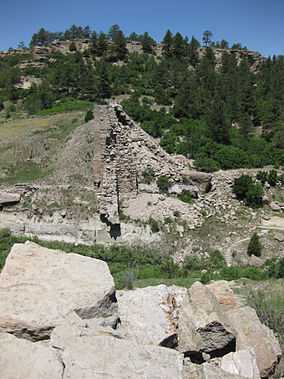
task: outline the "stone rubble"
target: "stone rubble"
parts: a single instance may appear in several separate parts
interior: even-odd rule
[[[111,275],[105,262],[73,254],[50,250],[31,243],[14,245],[0,276],[0,376],[6,379],[102,379],[106,377],[121,379],[251,379],[268,378],[273,374],[281,355],[280,347],[272,331],[262,325],[252,309],[241,305],[236,299],[227,282],[216,282],[206,286],[196,282],[189,290],[184,288],[160,286],[127,291],[118,291],[117,302]]]

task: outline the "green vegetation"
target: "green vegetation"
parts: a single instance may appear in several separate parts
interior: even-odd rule
[[[8,100],[30,114],[50,114],[78,109],[88,111],[88,101],[101,103],[113,96],[132,94],[123,104],[126,110],[149,134],[160,139],[161,145],[170,153],[182,154],[189,158],[194,159],[198,168],[209,172],[221,169],[231,169],[243,167],[263,167],[270,164],[281,166],[284,162],[284,58],[280,56],[267,59],[259,65],[257,71],[252,69],[254,58],[245,56],[239,65],[237,56],[238,50],[247,50],[238,43],[234,43],[231,48],[226,40],[214,41],[211,31],[204,31],[203,38],[204,53],[201,57],[197,52],[201,44],[195,37],[190,40],[179,33],[174,34],[168,30],[164,36],[161,56],[156,55],[156,41],[147,33],[125,35],[118,25],[113,25],[107,33],[98,33],[90,28],[73,25],[64,32],[54,33],[42,28],[32,36],[30,46],[45,46],[56,40],[65,41],[72,41],[69,54],[51,53],[43,59],[43,67],[37,68],[26,67],[20,68],[22,63],[32,59],[31,51],[25,48],[21,53],[0,58],[0,112],[8,118],[13,114],[13,109],[6,106]],[[38,81],[29,90],[17,89],[21,76],[34,76]],[[141,42],[142,54],[129,52],[126,44],[131,41]],[[76,44],[78,39],[90,40],[90,48],[82,53]],[[216,69],[217,64],[214,52],[215,48],[223,49],[220,69]],[[274,185],[275,177],[271,176],[268,180]],[[69,104],[65,103],[65,98],[72,98]]]
[[[243,175],[240,177],[234,180],[233,192],[239,200],[243,200],[248,205],[253,207],[257,207],[262,206],[263,202],[263,188],[261,184],[259,183],[255,183],[253,179],[249,176],[247,175]]]
[[[142,174],[144,183],[149,184],[150,184],[154,181],[155,177],[155,175],[154,171],[151,167],[147,167],[143,172]]]
[[[178,199],[185,203],[189,203],[188,204],[192,203],[192,196],[190,192],[191,191],[183,190],[181,194],[178,195]]]
[[[167,193],[169,189],[170,185],[170,182],[168,177],[166,176],[160,176],[157,181],[158,189],[159,187],[160,192],[165,193]]]
[[[252,256],[253,255],[257,257],[261,257],[262,247],[258,234],[256,233],[254,233],[251,238],[248,247],[247,252],[248,256]]]
[[[89,246],[68,244],[61,242],[53,242],[41,241],[35,238],[34,241],[43,246],[53,249],[59,249],[68,253],[72,252],[94,258],[105,260],[108,264],[116,283],[117,288],[131,288],[151,285],[155,285],[163,283],[168,284],[174,284],[189,287],[194,281],[201,280],[206,283],[212,280],[237,280],[242,278],[246,278],[256,281],[267,280],[270,278],[284,278],[284,259],[277,261],[276,260],[270,261],[262,267],[227,267],[222,254],[218,251],[212,251],[207,257],[193,256],[188,256],[182,266],[176,264],[170,256],[166,256],[157,251],[139,247],[132,248],[124,246],[117,245],[109,247],[104,247],[99,245]],[[24,242],[27,238],[12,236],[8,230],[0,230],[0,271],[3,267],[7,256],[14,243],[20,242]]]
[[[85,121],[86,123],[90,121],[94,118],[94,115],[92,111],[90,110],[88,110],[85,116]]]

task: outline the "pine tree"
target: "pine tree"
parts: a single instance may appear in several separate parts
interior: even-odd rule
[[[248,247],[247,252],[248,256],[252,256],[253,255],[259,257],[261,256],[262,248],[262,246],[259,237],[257,233],[254,233],[251,238]]]
[[[210,46],[212,42],[212,38],[213,34],[211,31],[207,30],[203,33],[203,38],[202,38],[204,46],[207,47],[209,47]]]
[[[106,54],[108,47],[108,41],[106,35],[104,33],[100,33],[97,42],[97,54],[100,58],[101,57]]]
[[[153,53],[153,48],[155,44],[155,42],[147,32],[146,31],[143,35],[141,40],[143,52],[146,53],[150,54]]]
[[[126,58],[128,50],[127,51],[126,43],[126,39],[122,31],[118,30],[114,35],[113,40],[113,52],[115,56],[116,60],[123,60]]]
[[[98,97],[101,99],[107,99],[111,97],[111,89],[109,76],[108,72],[107,63],[102,61],[99,67],[98,68],[98,75],[99,79],[98,86]]]
[[[166,33],[164,38],[162,42],[163,46],[163,53],[166,57],[170,57],[172,56],[173,42],[173,36],[170,30],[169,29]]]
[[[176,34],[173,39],[172,48],[172,50],[173,56],[179,59],[185,56],[186,54],[186,44],[183,37],[180,33],[176,33]]]
[[[188,53],[189,63],[194,67],[196,67],[199,61],[199,55],[198,50],[200,46],[200,44],[198,40],[193,37],[192,37],[191,41],[188,46]]]

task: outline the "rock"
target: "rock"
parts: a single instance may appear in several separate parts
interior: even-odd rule
[[[66,330],[66,326],[62,328],[60,326],[54,329],[51,339],[52,345],[61,350],[61,358],[65,368],[64,378],[73,379],[100,379],[104,378],[127,379],[182,379],[183,365],[183,355],[174,350],[162,347],[143,345],[137,341],[124,339],[115,332],[110,329],[100,328],[89,325],[85,328],[76,326],[76,320],[72,325],[72,331]],[[94,320],[87,320],[88,323]]]
[[[128,291],[118,291],[117,295],[119,311],[121,322],[120,330],[126,336],[142,344],[157,345],[171,347],[175,347],[177,342],[177,332],[178,312],[183,299],[186,293],[186,289],[177,287],[166,287],[164,284],[156,287],[150,287]]]
[[[229,282],[225,281],[217,281],[207,285],[207,288],[213,293],[217,300],[220,305],[226,310],[232,309],[240,306],[240,303],[234,294]]]
[[[64,368],[56,355],[55,350],[52,350],[40,343],[34,343],[21,339],[16,338],[16,337],[6,333],[0,333],[0,348],[1,352],[0,357],[0,366],[1,378],[6,379],[62,379]]]
[[[213,364],[206,363],[202,365],[195,365],[190,363],[185,365],[184,370],[183,379],[244,379],[244,378],[238,375],[227,372],[223,370],[220,367],[216,366],[211,365]]]
[[[30,242],[23,244],[14,244],[5,266],[0,276],[0,331],[12,333],[17,336],[35,341],[49,338],[50,332],[58,323],[62,322],[72,310],[82,319],[89,319],[99,317],[107,317],[114,314],[117,308],[115,295],[113,279],[105,262],[73,254],[67,254],[60,251],[50,250]]]
[[[243,307],[241,308],[230,311],[230,324],[237,332],[237,351],[253,348],[255,352],[257,365],[259,369],[261,377],[264,378],[268,377],[273,374],[282,354],[279,343],[271,330],[260,322],[254,309],[247,307]]]
[[[272,211],[277,212],[281,212],[281,208],[277,203],[273,202],[270,203],[270,209],[271,207]]]
[[[189,290],[180,309],[179,325],[178,332],[178,350],[187,354],[194,363],[202,363],[203,360],[202,353],[208,353],[212,358],[221,356],[235,350],[235,332],[231,327],[227,319],[216,298],[208,288],[197,281]]]
[[[20,194],[16,193],[13,193],[3,192],[1,190],[0,195],[0,207],[12,205],[14,205],[20,202],[21,198]]]
[[[230,373],[239,375],[245,378],[252,379],[260,379],[260,375],[258,367],[256,361],[256,357],[255,353],[253,349],[249,349],[247,350],[241,350],[237,352],[228,354],[223,357],[222,358],[220,367],[225,371]]]

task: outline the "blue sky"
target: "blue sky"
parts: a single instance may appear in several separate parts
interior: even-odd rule
[[[62,31],[72,24],[87,25],[99,31],[107,31],[112,24],[118,23],[127,34],[133,31],[140,32],[147,31],[157,39],[161,39],[168,27],[174,32],[178,31],[189,36],[194,35],[200,39],[203,31],[208,29],[213,32],[215,40],[226,39],[230,42],[239,42],[266,55],[279,54],[284,54],[284,0],[144,0],[140,1],[130,0],[30,0],[0,0],[0,50],[16,46],[21,39],[28,43],[32,34],[42,26],[51,31]]]

